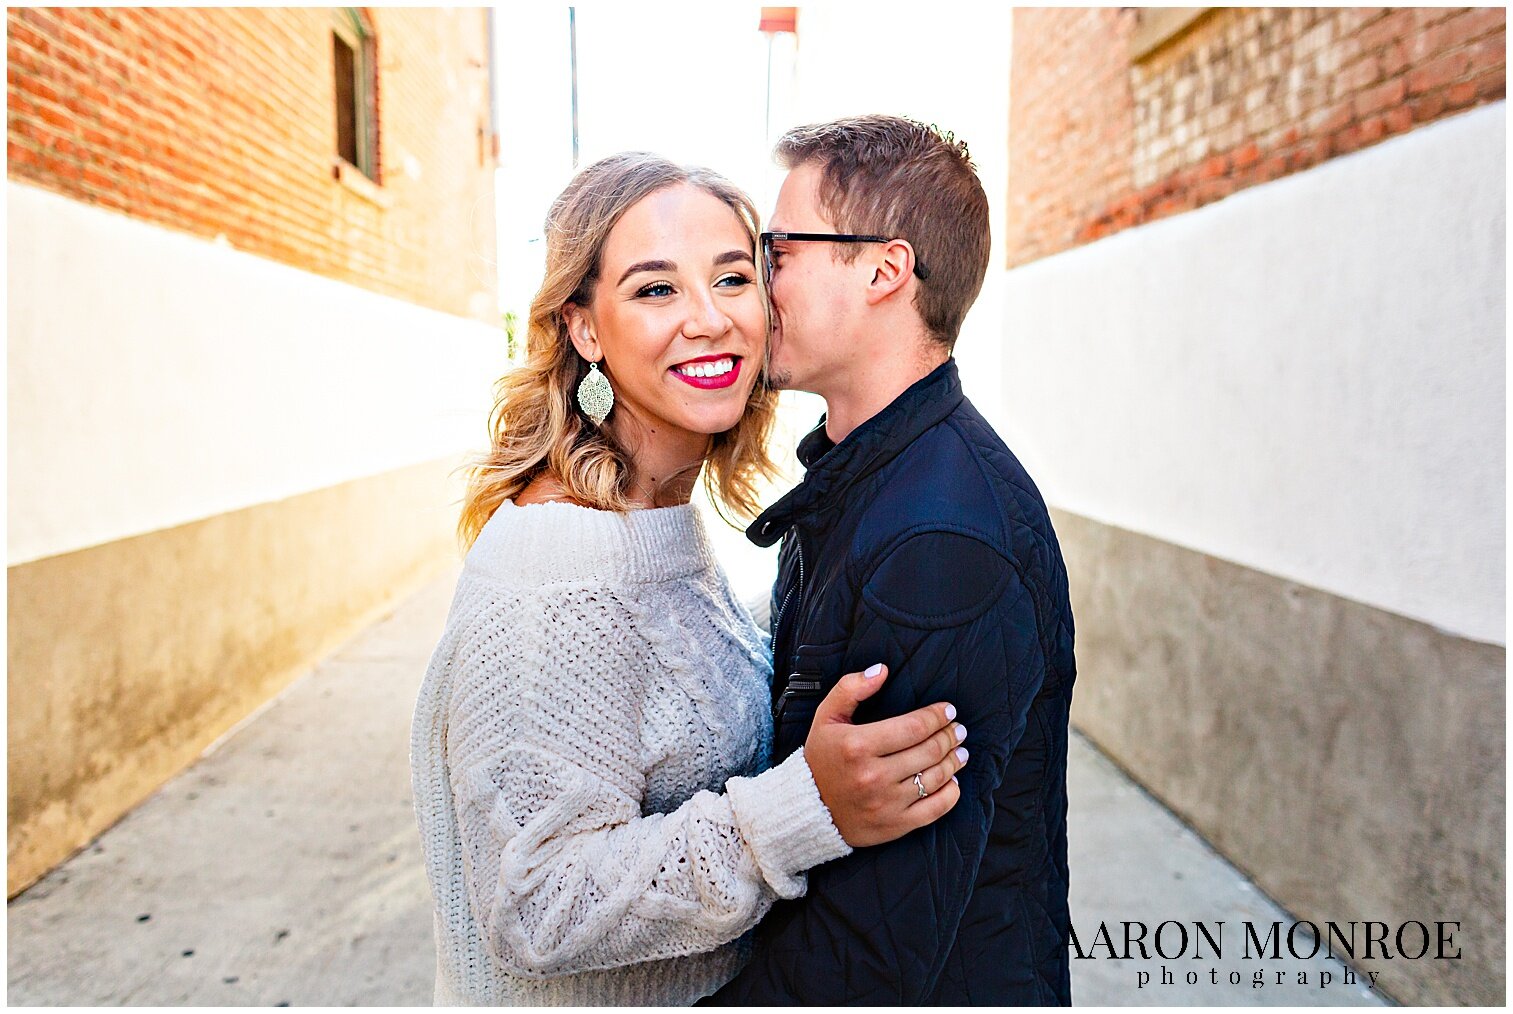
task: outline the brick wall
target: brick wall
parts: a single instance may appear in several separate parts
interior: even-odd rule
[[[497,323],[492,158],[489,142],[487,15],[481,10],[372,9],[367,12],[377,39],[380,185],[338,179],[333,169],[337,141],[330,11],[321,9],[10,8],[7,12],[7,145],[9,177],[167,227],[230,243],[233,247],[432,308]]]
[[[1505,97],[1505,9],[1492,8],[1212,8],[1156,49],[1136,58],[1131,45],[1149,13],[1131,8],[1075,9],[1041,8],[1015,11],[1010,92],[1010,151],[1007,236],[1009,267],[1053,254],[1131,226],[1201,206],[1252,185],[1298,171],[1464,109]]]

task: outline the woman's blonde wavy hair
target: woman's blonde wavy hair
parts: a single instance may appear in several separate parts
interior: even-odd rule
[[[621,216],[642,198],[672,185],[696,185],[728,205],[749,233],[755,259],[759,217],[749,197],[722,176],[702,168],[680,166],[651,153],[628,152],[607,157],[580,171],[552,204],[545,223],[546,249],[544,280],[531,304],[527,329],[525,363],[503,376],[495,385],[495,403],[488,420],[492,449],[464,465],[468,481],[457,533],[464,550],[469,549],[488,520],[505,500],[512,500],[543,472],[559,480],[568,499],[596,509],[624,512],[632,509],[629,453],[609,430],[596,426],[577,407],[576,390],[589,368],[570,341],[564,310],[566,304],[586,305],[592,298],[607,237]],[[719,514],[732,524],[730,514],[750,518],[758,512],[757,483],[778,473],[766,450],[776,414],[776,392],[769,387],[766,356],[741,418],[732,429],[713,436],[703,464],[703,483]],[[759,291],[766,306],[765,288],[757,271]]]

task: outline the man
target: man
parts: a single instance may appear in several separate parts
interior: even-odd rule
[[[843,674],[882,660],[891,672],[884,687],[855,711],[858,722],[898,715],[935,700],[954,702],[971,756],[959,774],[960,800],[943,818],[908,835],[810,870],[807,896],[778,904],[758,928],[753,962],[707,1003],[760,1005],[804,1003],[1069,1004],[1065,771],[1069,707],[1075,672],[1072,619],[1062,558],[1042,498],[1017,460],[962,393],[951,347],[985,277],[990,248],[988,203],[964,146],[922,124],[892,117],[867,116],[796,129],[780,140],[776,156],[788,171],[764,243],[773,307],[772,374],[777,385],[823,395],[828,412],[798,447],[806,479],[753,523],[747,536],[763,547],[782,539],[772,610],[776,763],[803,743],[824,693]],[[819,722],[845,721],[821,708]]]

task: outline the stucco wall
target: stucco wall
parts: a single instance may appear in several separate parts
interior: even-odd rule
[[[461,488],[448,476],[457,458],[447,458],[8,568],[8,801],[8,895],[14,895],[88,842],[192,761],[210,744],[448,562],[456,562],[453,506]]]
[[[502,330],[381,295],[12,182],[8,184],[9,565],[176,525],[423,462],[483,444],[492,383],[506,366]]]
[[[484,440],[492,383],[505,367],[502,331],[11,182],[9,202],[8,887],[13,895],[103,830],[284,685],[414,585],[457,557],[454,530],[461,487],[452,470]]]
[[[1373,961],[1384,993],[1408,1004],[1504,1002],[1505,766],[1505,105],[1497,102],[1218,202],[1011,270],[1006,278],[1003,431],[1051,502],[1068,565],[1078,632],[1079,678],[1072,722],[1300,919],[1459,921],[1462,961]]]
[[[1009,271],[1005,301],[1005,387],[1013,393],[1008,435],[1050,500],[1061,508],[1420,620],[1475,640],[1504,645],[1505,347],[1504,102],[1435,124],[1186,214]]]

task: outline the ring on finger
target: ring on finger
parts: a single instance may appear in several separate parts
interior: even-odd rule
[[[922,772],[915,774],[912,780],[918,792],[918,798],[923,799],[929,794],[925,788],[922,779]]]

